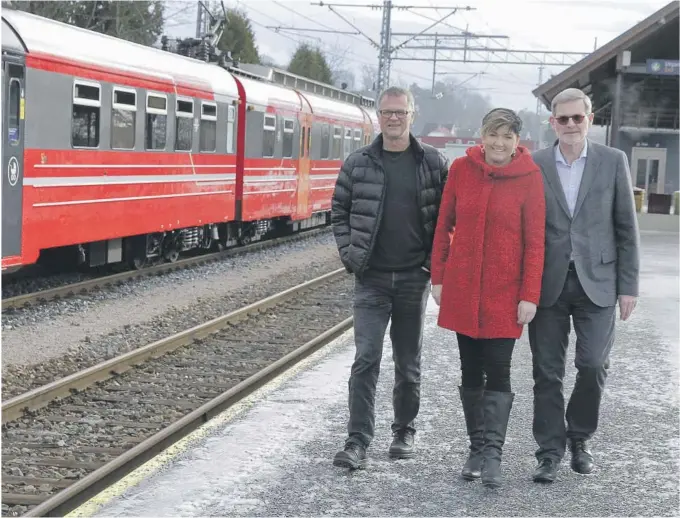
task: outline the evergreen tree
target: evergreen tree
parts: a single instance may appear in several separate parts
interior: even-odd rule
[[[238,62],[256,64],[260,64],[260,58],[258,49],[255,43],[255,36],[250,21],[245,12],[234,9],[226,9],[227,18],[223,34],[217,47],[224,52],[231,52],[232,57]],[[221,11],[217,15],[221,15]]]
[[[333,78],[331,70],[325,57],[319,48],[314,48],[306,44],[301,44],[297,49],[290,62],[288,67],[288,71],[294,74],[325,83],[329,84],[333,84]]]
[[[3,7],[7,7],[27,12],[94,31],[145,45],[151,45],[157,41],[162,32],[164,23],[164,4],[161,0],[151,1],[120,0],[118,1],[7,1],[2,3]]]

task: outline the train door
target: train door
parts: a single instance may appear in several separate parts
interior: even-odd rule
[[[5,55],[3,59],[2,68],[2,178],[2,257],[21,256],[22,226],[23,168],[24,142],[24,98],[25,68],[21,58]]]
[[[303,219],[311,216],[311,206],[309,202],[310,186],[310,180],[309,178],[311,165],[310,156],[311,135],[312,125],[312,114],[303,112],[300,115],[300,126],[301,124],[300,134],[298,172],[297,206],[296,211],[298,219]]]

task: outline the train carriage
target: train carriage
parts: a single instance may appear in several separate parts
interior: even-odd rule
[[[272,83],[257,76],[114,38],[7,8],[3,12],[3,185],[2,270],[76,251],[78,261],[93,265],[126,261],[138,266],[157,259],[175,260],[181,251],[249,241],[277,229],[293,230],[327,223],[333,184],[346,154],[374,138],[376,119],[364,98],[359,105]]]

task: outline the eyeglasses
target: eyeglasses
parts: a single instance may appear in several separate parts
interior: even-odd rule
[[[570,119],[573,119],[574,123],[578,124],[582,123],[587,116],[585,115],[578,114],[578,115],[555,117],[556,121],[561,125],[566,125],[568,124]]]
[[[379,110],[378,112],[380,116],[386,119],[390,119],[394,114],[399,119],[403,119],[410,113],[409,111],[399,110]]]

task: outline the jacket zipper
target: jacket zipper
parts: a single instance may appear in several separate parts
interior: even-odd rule
[[[383,165],[377,161],[373,155],[367,153],[368,156],[379,169],[383,175],[382,192],[378,210],[377,221],[371,236],[371,239],[367,253],[360,267],[360,271],[364,271],[370,258],[377,236],[378,230],[382,220],[384,200],[386,195],[386,174]]]

